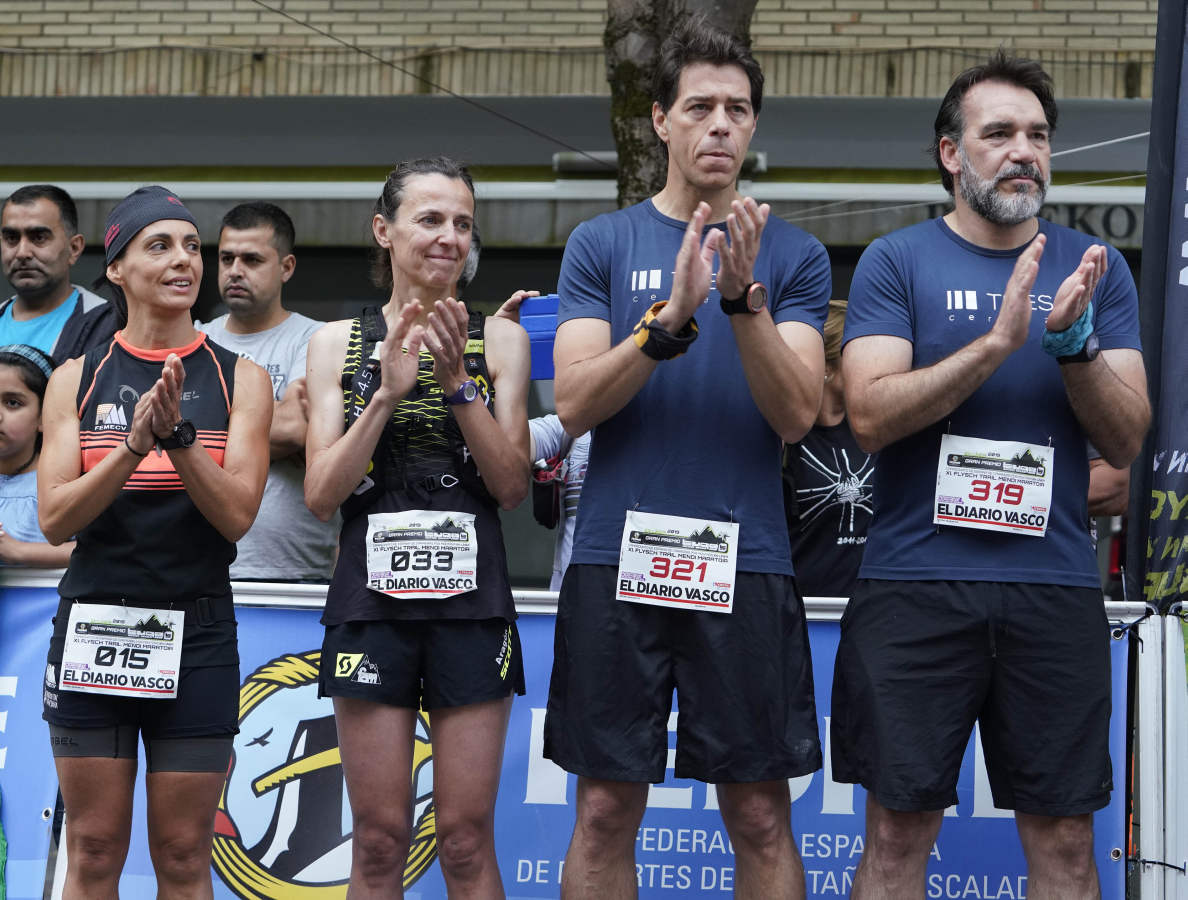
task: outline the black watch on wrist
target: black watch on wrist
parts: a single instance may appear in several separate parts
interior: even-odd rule
[[[756,314],[767,305],[768,296],[766,288],[761,282],[752,282],[744,288],[743,294],[739,298],[729,299],[720,295],[720,307],[728,315],[734,315],[740,313],[747,313]]]
[[[183,420],[174,426],[173,431],[170,437],[158,440],[158,446],[164,450],[183,449],[191,447],[196,442],[197,434],[195,426],[188,420]]]
[[[1100,352],[1100,348],[1098,336],[1094,333],[1090,333],[1086,338],[1084,343],[1081,349],[1078,353],[1065,356],[1057,357],[1057,362],[1062,365],[1072,363],[1081,363],[1090,362],[1096,358]]]

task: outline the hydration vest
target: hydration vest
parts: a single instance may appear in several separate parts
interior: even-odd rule
[[[359,487],[341,504],[344,521],[365,511],[384,492],[406,493],[447,489],[459,486],[480,498],[493,503],[465,443],[462,432],[433,375],[434,358],[425,349],[420,351],[417,381],[386,423]],[[373,356],[376,345],[387,337],[387,326],[380,307],[366,307],[352,323],[341,379],[344,399],[345,426],[348,430],[364,410],[381,383],[380,361]],[[478,384],[483,402],[493,410],[494,389],[484,355],[484,315],[479,311],[470,311],[464,355],[464,372]]]

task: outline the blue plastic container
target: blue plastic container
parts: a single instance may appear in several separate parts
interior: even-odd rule
[[[522,301],[520,308],[520,323],[530,335],[531,379],[536,380],[554,379],[553,347],[557,325],[557,314],[559,298],[557,294],[549,294],[544,296],[527,298]]]

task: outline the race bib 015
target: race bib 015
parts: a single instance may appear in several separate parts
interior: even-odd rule
[[[177,696],[184,620],[184,611],[148,609],[118,605],[73,603],[70,610],[59,683],[60,690],[155,699],[173,699]]]

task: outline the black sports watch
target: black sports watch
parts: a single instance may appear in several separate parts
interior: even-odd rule
[[[720,295],[720,306],[727,315],[733,315],[739,313],[747,313],[756,314],[766,306],[768,298],[766,287],[761,282],[752,282],[744,288],[743,294],[739,297],[734,299],[729,299]]]
[[[184,449],[193,446],[197,438],[196,427],[188,420],[182,420],[174,426],[173,431],[170,437],[158,440],[158,445],[162,450]]]
[[[1098,336],[1094,333],[1090,333],[1086,338],[1081,350],[1077,353],[1065,356],[1057,357],[1057,362],[1062,365],[1072,363],[1081,363],[1090,362],[1098,357],[1100,350],[1100,345]]]

